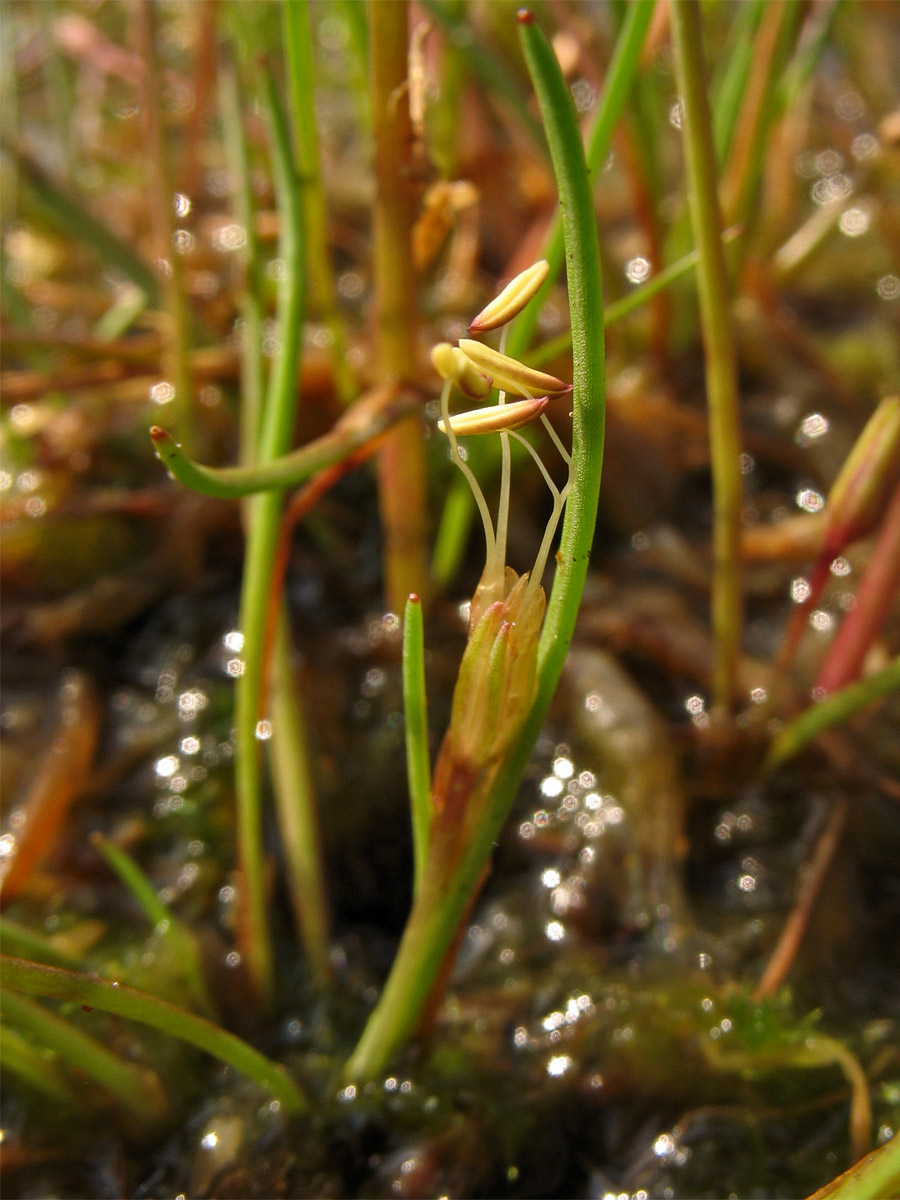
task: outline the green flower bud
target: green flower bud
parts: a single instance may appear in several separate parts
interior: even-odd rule
[[[489,604],[471,627],[454,694],[448,737],[456,757],[477,771],[495,761],[513,741],[529,711],[535,696],[538,640],[546,604],[543,588],[529,586],[530,575],[519,576],[507,569],[507,580],[512,586],[506,597]]]

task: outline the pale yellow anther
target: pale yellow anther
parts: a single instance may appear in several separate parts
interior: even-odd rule
[[[460,413],[449,418],[449,426],[453,433],[459,436],[465,436],[514,430],[533,420],[543,412],[549,402],[548,396],[543,396]],[[439,420],[437,424],[439,430],[445,434],[447,430],[444,420]]]
[[[468,327],[469,332],[482,333],[500,327],[508,322],[521,312],[535,295],[546,279],[549,271],[549,263],[545,260],[539,260],[517,275],[474,319]]]
[[[473,339],[460,339],[459,348],[480,372],[491,377],[495,386],[513,394],[525,396],[558,395],[571,390],[571,385],[551,375],[528,366]]]
[[[473,399],[482,399],[489,395],[493,386],[492,379],[481,372],[477,367],[459,348],[443,341],[432,348],[431,357],[432,363],[441,378],[450,382],[466,395]]]

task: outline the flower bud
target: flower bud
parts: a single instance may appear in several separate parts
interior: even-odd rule
[[[516,736],[531,707],[536,689],[537,646],[546,603],[542,587],[529,587],[529,574],[516,578],[514,572],[506,571],[513,586],[505,598],[491,603],[480,615],[471,631],[463,657],[455,690],[448,734],[455,756],[478,771],[499,757]]]
[[[466,436],[517,429],[539,416],[549,403],[549,397],[543,396],[480,409],[471,410],[449,417],[449,426],[453,433],[459,436]],[[437,428],[443,433],[447,433],[444,420],[437,421]]]
[[[546,260],[539,260],[516,276],[474,319],[467,329],[472,333],[482,333],[504,325],[521,312],[535,295],[547,277],[550,267]]]
[[[481,373],[491,376],[495,386],[517,395],[528,396],[555,396],[571,390],[571,386],[553,376],[526,365],[483,344],[472,339],[460,339],[459,348]]]

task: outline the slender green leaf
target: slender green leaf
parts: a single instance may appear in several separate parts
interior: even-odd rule
[[[27,997],[10,990],[6,986],[1,991],[4,1019],[26,1030],[44,1046],[51,1049],[91,1081],[111,1094],[132,1120],[143,1126],[152,1125],[164,1115],[168,1107],[167,1099],[154,1072],[123,1060],[95,1038],[77,1027],[71,1022]],[[10,984],[4,970],[4,983]],[[54,970],[44,966],[37,970]]]
[[[198,945],[189,927],[179,920],[160,899],[153,884],[130,855],[101,834],[95,832],[91,840],[105,860],[140,906],[150,924],[160,935],[165,937],[172,951],[177,970],[183,978],[193,1003],[208,1015],[215,1013],[204,979]]]
[[[885,667],[859,681],[846,686],[827,698],[814,704],[782,729],[767,752],[766,765],[770,770],[794,755],[823,731],[842,723],[877,699],[900,689],[900,655]]]
[[[116,982],[32,963],[4,955],[0,957],[3,982],[6,989],[27,994],[58,998],[119,1015],[163,1031],[210,1054],[244,1074],[277,1097],[290,1113],[305,1112],[309,1107],[307,1099],[282,1066],[268,1059],[239,1038],[209,1021],[147,993],[121,985]]]
[[[718,181],[702,45],[701,10],[694,0],[672,0],[672,22],[678,80],[682,106],[687,191],[695,244],[700,254],[697,279],[705,358],[713,485],[713,546],[714,564],[712,610],[714,649],[713,692],[715,708],[724,713],[731,706],[742,637],[742,607],[740,561],[741,484],[737,363],[728,274],[722,244],[722,226],[718,196]]]
[[[419,889],[422,871],[427,855],[429,829],[431,817],[431,782],[428,740],[427,708],[424,663],[424,640],[422,606],[418,596],[411,595],[408,599],[404,615],[402,668],[407,772],[412,816],[415,891]]]

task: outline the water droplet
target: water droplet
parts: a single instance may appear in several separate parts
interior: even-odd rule
[[[155,772],[161,778],[167,779],[172,777],[175,773],[179,765],[179,761],[177,757],[173,755],[169,755],[159,758],[155,765]]]
[[[796,502],[799,508],[807,512],[814,513],[821,511],[824,507],[825,503],[825,497],[813,489],[807,489],[803,489],[796,495]]]
[[[822,176],[831,176],[839,172],[844,164],[843,158],[839,151],[833,148],[829,148],[820,152],[816,157],[815,162],[816,168]]]
[[[676,1143],[669,1133],[664,1133],[657,1137],[653,1145],[653,1151],[656,1156],[664,1160],[669,1158],[676,1152]]]
[[[364,289],[364,281],[361,275],[356,272],[349,271],[344,273],[338,278],[337,289],[339,293],[344,299],[351,300],[357,299],[362,293]]]
[[[865,108],[864,102],[860,94],[851,88],[838,95],[834,103],[834,111],[840,119],[848,122],[857,120],[863,115]]]
[[[554,775],[563,780],[568,780],[575,774],[574,765],[570,759],[560,755],[553,763],[552,769]]]
[[[230,223],[220,227],[212,236],[212,242],[215,248],[223,252],[232,252],[240,249],[245,246],[247,239],[245,228],[237,223]]]
[[[859,162],[865,161],[873,157],[879,151],[879,142],[876,136],[869,132],[857,135],[852,142],[851,149],[854,158]]]
[[[791,600],[796,603],[801,603],[806,600],[810,593],[810,586],[808,580],[803,577],[797,577],[791,583],[789,592]]]
[[[819,413],[811,413],[802,419],[794,440],[800,445],[806,445],[824,435],[829,430],[829,422],[826,416]]]
[[[625,273],[626,277],[633,283],[640,283],[649,278],[652,270],[652,264],[648,258],[641,256],[634,257],[626,264]]]
[[[585,78],[578,78],[571,86],[571,91],[576,110],[580,113],[588,111],[592,108],[596,100],[596,91],[592,84]]]
[[[24,435],[31,431],[36,426],[38,419],[38,414],[34,406],[24,403],[20,403],[13,406],[9,414],[10,420],[17,432]]]
[[[853,187],[852,182],[848,176],[842,173],[822,177],[811,186],[810,193],[813,200],[819,207],[831,204],[844,199],[851,194]]]
[[[189,253],[193,248],[195,244],[195,239],[193,234],[189,231],[185,229],[176,229],[173,234],[173,246],[176,252],[183,255]]]
[[[870,219],[868,211],[860,206],[855,206],[844,211],[839,219],[839,229],[847,236],[853,238],[860,236],[868,231],[870,224]]]
[[[173,400],[175,396],[175,390],[173,385],[167,381],[160,381],[151,386],[149,393],[149,397],[152,402],[158,405],[162,405]]]

